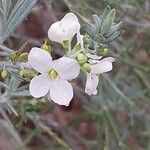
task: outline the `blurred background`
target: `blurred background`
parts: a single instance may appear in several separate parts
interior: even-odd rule
[[[79,18],[81,25],[92,21],[92,14],[101,14],[106,6],[109,5],[113,8],[115,8],[117,13],[116,18],[116,22],[123,21],[122,29],[124,32],[120,37],[109,45],[110,53],[116,60],[113,71],[100,77],[99,91],[99,95],[90,97],[83,93],[85,79],[81,76],[75,83],[74,89],[75,95],[69,107],[64,107],[48,102],[44,102],[31,100],[31,97],[17,98],[18,101],[15,107],[20,116],[8,115],[15,128],[10,127],[8,123],[2,119],[0,121],[0,150],[74,150],[150,150],[150,1],[148,0],[49,0],[40,0],[13,34],[9,37],[5,43],[8,47],[17,50],[27,41],[24,50],[29,52],[32,46],[41,46],[47,38],[47,32],[50,25],[63,17],[68,12],[74,12]],[[57,58],[62,54],[61,47],[49,41],[49,42],[55,50],[53,57]],[[38,113],[38,117],[34,117],[36,113]]]

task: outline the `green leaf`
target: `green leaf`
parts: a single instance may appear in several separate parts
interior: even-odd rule
[[[2,40],[1,36],[3,32],[4,20],[4,13],[2,9],[0,7],[0,44]]]
[[[119,30],[122,24],[122,22],[119,22],[119,23],[112,26],[111,27],[108,31],[106,35],[108,38],[110,36]]]
[[[13,50],[6,47],[2,45],[0,45],[0,49],[6,52],[11,53],[13,52]]]
[[[2,10],[2,1],[0,1],[0,7]]]
[[[113,41],[115,39],[120,36],[123,32],[124,31],[118,31],[116,32],[108,38],[107,39],[106,41],[109,42]]]
[[[107,32],[110,28],[112,23],[112,19],[111,18],[107,18],[107,21],[106,19],[102,25],[100,33],[102,35],[106,34]]]
[[[5,19],[7,19],[9,12],[9,10],[11,6],[11,0],[2,0],[2,8],[4,12],[5,16]]]
[[[29,13],[31,9],[35,4],[38,1],[36,0],[24,0],[26,1],[21,0],[17,2],[16,7],[15,6],[9,18],[8,17],[8,21],[5,23],[7,24],[5,28],[5,32],[3,38],[4,41],[14,30],[23,20]]]
[[[91,26],[89,25],[85,25],[84,24],[83,29],[90,37],[94,37],[94,35],[95,35],[93,30]]]
[[[95,25],[97,29],[97,32],[98,34],[101,26],[101,22],[100,18],[96,15],[92,15],[92,16],[94,20]]]
[[[101,32],[100,31],[101,35],[102,35],[106,34],[108,30],[109,30],[111,26],[114,21],[116,12],[115,13],[115,9],[113,9],[108,15],[104,21],[103,23],[102,21]]]
[[[99,43],[105,43],[106,41],[105,37],[100,34],[95,36],[95,41],[97,41]]]
[[[110,13],[111,9],[110,5],[109,7],[108,5],[104,10],[102,15],[101,22],[102,23],[108,15]]]

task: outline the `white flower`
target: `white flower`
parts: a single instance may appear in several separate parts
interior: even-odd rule
[[[46,95],[49,92],[51,100],[60,105],[64,105],[68,106],[70,102],[73,97],[73,88],[71,84],[67,81],[70,80],[74,79],[79,75],[80,69],[80,67],[76,60],[71,59],[66,57],[63,57],[54,61],[52,61],[52,57],[51,56],[48,52],[43,50],[39,48],[32,48],[32,49],[29,54],[28,59],[29,62],[32,67],[40,73],[42,73],[40,75],[36,76],[32,79],[30,83],[29,90],[32,96],[36,98],[42,97]]]
[[[71,40],[74,35],[77,34],[80,29],[80,25],[78,19],[76,15],[72,13],[69,13],[65,15],[60,21],[53,23],[50,27],[48,32],[48,36],[51,41],[54,41],[59,43],[63,43],[63,41],[70,40]]]
[[[111,57],[106,57],[108,58],[105,58],[99,61],[98,63],[91,65],[91,69],[90,73],[87,73],[87,79],[85,88],[85,92],[89,95],[93,95],[91,94],[95,95],[97,94],[97,90],[98,82],[99,82],[98,75],[106,72],[111,71],[113,66],[112,67],[112,62],[116,61],[115,60],[115,59]]]

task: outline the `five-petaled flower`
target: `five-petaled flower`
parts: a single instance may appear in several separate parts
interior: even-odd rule
[[[89,95],[93,95],[91,94],[96,95],[97,93],[97,88],[99,81],[99,75],[101,74],[112,70],[112,62],[116,61],[115,60],[115,59],[111,57],[106,57],[108,58],[105,58],[99,61],[94,61],[97,63],[92,65],[91,64],[90,69],[91,70],[88,74],[87,72],[87,79],[85,88],[85,92]]]
[[[43,50],[39,48],[32,48],[30,52],[28,57],[28,61],[32,68],[33,68],[41,74],[33,78],[30,83],[29,90],[32,96],[36,98],[42,97],[49,93],[50,95],[51,100],[60,105],[64,105],[68,106],[70,102],[73,97],[73,89],[72,85],[67,81],[69,81],[76,78],[79,74],[80,70],[80,67],[77,61],[66,57],[62,57],[56,60],[52,61],[52,57],[51,56],[48,52]]]
[[[80,29],[80,25],[78,19],[76,15],[72,13],[69,13],[65,15],[60,21],[53,23],[50,27],[48,31],[48,36],[51,41],[54,41],[59,43],[63,43],[63,41],[71,40],[72,39],[74,35],[78,33]]]
[[[112,57],[108,57],[101,60],[102,56],[98,56],[94,54],[86,52],[84,48],[83,35],[80,34],[80,25],[78,19],[76,15],[72,13],[68,13],[59,21],[51,25],[48,32],[48,36],[50,40],[55,42],[62,43],[67,40],[71,42],[74,35],[77,35],[77,44],[80,44],[81,48],[80,52],[77,52],[77,57],[73,59],[65,57],[65,56],[53,61],[51,56],[48,52],[43,50],[39,48],[32,48],[29,54],[28,59],[29,65],[41,74],[36,76],[32,79],[30,83],[29,90],[32,96],[36,98],[43,97],[49,93],[51,100],[60,105],[64,105],[68,106],[70,102],[73,97],[73,89],[72,85],[68,81],[74,79],[79,75],[80,71],[80,66],[84,68],[87,74],[87,79],[85,88],[85,92],[89,95],[97,95],[97,88],[99,81],[99,75],[105,72],[111,71],[113,66],[112,67],[112,63],[116,60]]]

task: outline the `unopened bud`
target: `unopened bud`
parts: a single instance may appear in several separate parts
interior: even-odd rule
[[[37,72],[33,70],[27,69],[22,68],[20,71],[20,76],[23,76],[21,77],[31,79],[36,76],[37,76]]]
[[[26,61],[28,57],[28,53],[26,51],[25,53],[21,53],[18,58],[18,61],[23,62],[21,61]]]
[[[77,60],[79,63],[80,64],[85,64],[86,63],[88,59],[86,55],[85,57],[85,55],[81,53],[77,55]]]
[[[85,63],[83,66],[83,69],[87,72],[89,73],[91,70],[91,65],[89,63]]]
[[[4,67],[1,73],[1,77],[4,79],[7,79],[9,77],[9,73],[8,72]]]
[[[13,63],[15,63],[17,61],[18,57],[17,53],[16,52],[12,52],[14,53],[11,53],[10,58]]]
[[[108,53],[109,49],[107,48],[102,48],[104,49],[99,49],[97,53],[98,53],[99,56],[106,56]]]

